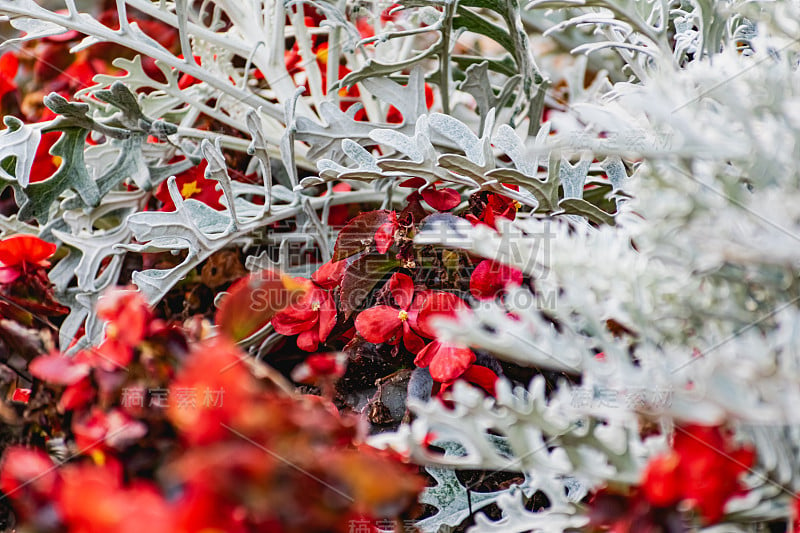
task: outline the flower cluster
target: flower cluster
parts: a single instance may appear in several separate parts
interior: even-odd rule
[[[152,311],[135,291],[117,290],[104,296],[99,314],[106,321],[105,338],[97,348],[83,349],[73,356],[56,353],[36,357],[29,366],[35,379],[32,394],[24,400],[48,440],[67,437],[69,464],[56,463],[43,451],[16,445],[5,452],[0,473],[0,488],[13,504],[18,520],[32,531],[130,531],[141,530],[198,532],[213,529],[240,532],[257,530],[306,531],[346,531],[349,521],[393,518],[410,509],[423,481],[399,458],[365,447],[357,418],[340,412],[327,399],[286,393],[279,382],[265,380],[225,334],[193,340],[182,327],[153,318]],[[213,409],[187,409],[184,404],[202,405],[204,391],[224,391],[224,401],[216,402]],[[307,361],[316,375],[340,375],[321,355],[319,363]],[[164,405],[157,401],[160,390],[185,400]],[[132,391],[138,391],[142,401],[129,402]],[[57,408],[47,407],[54,398]]]
[[[289,336],[296,335],[296,347],[307,352],[316,352],[322,345],[354,354],[364,342],[377,346],[387,361],[399,368],[415,367],[428,369],[438,391],[443,395],[458,378],[468,381],[492,394],[501,366],[486,353],[479,364],[477,355],[468,347],[438,337],[434,322],[470,312],[470,300],[502,300],[506,287],[523,285],[523,275],[519,270],[491,260],[452,254],[446,256],[414,243],[413,236],[430,220],[445,213],[455,219],[465,219],[474,224],[486,224],[493,227],[497,217],[513,219],[517,209],[513,202],[497,193],[478,193],[466,209],[456,210],[461,203],[460,195],[455,189],[429,184],[420,177],[402,181],[400,186],[420,189],[409,194],[404,210],[372,211],[358,214],[347,222],[340,232],[335,246],[334,259],[324,264],[307,280],[296,280],[309,284],[309,289],[300,301],[277,313],[271,322],[275,332]],[[430,213],[423,202],[436,210]],[[468,281],[466,285],[460,281],[464,275]],[[379,276],[373,271],[386,272]]]

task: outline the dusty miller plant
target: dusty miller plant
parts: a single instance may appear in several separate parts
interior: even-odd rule
[[[786,519],[800,479],[796,448],[800,322],[798,280],[800,221],[800,102],[798,70],[800,11],[794,2],[624,1],[474,0],[400,3],[402,21],[383,22],[377,14],[386,7],[308,1],[325,14],[329,55],[325,74],[314,60],[301,2],[118,0],[120,29],[108,28],[67,0],[61,13],[29,0],[0,0],[0,11],[28,40],[75,30],[87,36],[77,48],[112,40],[156,61],[166,81],[151,80],[138,58],[115,62],[124,75],[100,75],[71,101],[52,94],[44,103],[60,116],[47,124],[26,125],[9,118],[0,143],[0,159],[15,156],[14,168],[0,172],[0,186],[14,188],[20,216],[0,220],[1,231],[38,233],[70,250],[49,274],[70,313],[59,333],[63,350],[85,325],[79,347],[96,341],[102,328],[91,312],[100,292],[118,282],[124,254],[182,250],[185,259],[172,269],[135,272],[133,281],[153,304],[212,253],[233,245],[278,250],[299,239],[330,258],[332,241],[323,224],[330,206],[361,202],[389,208],[404,197],[396,182],[409,175],[450,183],[466,196],[477,191],[502,191],[524,206],[521,216],[493,231],[485,227],[431,228],[417,236],[418,242],[465,250],[517,267],[535,280],[535,302],[526,289],[511,289],[504,303],[483,304],[454,322],[440,322],[441,334],[514,363],[581,376],[581,389],[662,391],[670,401],[627,405],[575,405],[576,387],[564,381],[552,392],[539,377],[524,389],[502,383],[494,400],[458,385],[450,409],[435,401],[408,400],[416,419],[393,433],[375,437],[375,444],[403,450],[429,469],[437,483],[422,498],[439,511],[418,525],[427,531],[457,525],[476,510],[474,531],[571,531],[588,524],[585,494],[609,483],[636,485],[648,457],[667,446],[664,437],[642,438],[637,426],[643,416],[667,430],[676,423],[732,424],[757,447],[758,465],[747,477],[749,492],[728,505],[729,530],[756,531],[760,522]],[[225,211],[215,211],[195,200],[183,200],[172,177],[200,159],[208,160],[207,177],[220,183]],[[471,499],[451,469],[520,472],[522,485]],[[42,129],[64,132],[55,150],[65,162],[51,180],[30,184],[27,176]],[[129,6],[179,30],[182,58],[171,54],[126,17]],[[226,169],[225,150],[247,154],[264,187],[237,181]],[[307,70],[308,92],[298,91],[284,64],[287,38],[295,39]],[[338,88],[358,83],[366,122],[339,108]],[[175,212],[145,211],[148,196],[167,179]],[[502,51],[493,55],[462,43],[475,33],[493,39]],[[195,127],[200,116],[209,117],[237,134],[218,134]],[[354,23],[356,16],[371,16],[376,35],[362,38]],[[437,106],[432,113],[425,106],[424,82],[436,86]],[[537,492],[547,495],[548,505],[533,512],[524,503]],[[389,125],[383,119],[389,104],[401,110],[403,122]],[[269,229],[279,220],[295,220],[297,230],[287,234]],[[433,453],[423,443],[432,432],[446,454]],[[343,61],[353,71],[340,81],[332,68]],[[502,518],[491,519],[477,510],[494,503]],[[177,86],[183,73],[200,81],[185,90]],[[351,191],[332,191],[333,180],[351,183]],[[623,337],[609,330],[611,321],[625,328]],[[170,164],[179,153],[189,160]],[[89,146],[88,135],[103,141]]]

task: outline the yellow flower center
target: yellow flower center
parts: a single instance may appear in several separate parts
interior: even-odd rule
[[[408,312],[404,310],[401,310],[398,314],[398,318],[403,322],[405,322],[408,318]]]
[[[328,48],[327,46],[323,47],[321,46],[316,52],[316,56],[319,61],[324,65],[327,65],[328,57]]]
[[[319,302],[313,302],[311,305],[312,312],[313,311],[317,311],[320,309],[321,305]]]
[[[518,210],[522,208],[522,204],[518,201],[514,200],[513,203],[514,207]]]
[[[191,197],[196,194],[201,192],[201,188],[198,186],[196,181],[186,182],[182,187],[181,192],[181,196],[186,199]]]

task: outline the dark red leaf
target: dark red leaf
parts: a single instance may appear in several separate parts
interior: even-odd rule
[[[390,215],[388,210],[377,210],[360,214],[350,221],[340,232],[335,245],[332,261],[338,261],[365,251],[373,244],[375,235],[379,228],[385,223],[390,221]]]
[[[396,259],[377,254],[368,254],[357,259],[347,267],[341,284],[340,307],[347,319],[356,310],[365,303],[377,284],[384,279],[389,272],[401,265]]]

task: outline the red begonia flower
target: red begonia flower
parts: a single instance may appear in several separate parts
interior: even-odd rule
[[[153,316],[150,308],[141,293],[135,290],[121,289],[115,289],[106,292],[98,300],[96,311],[99,318],[109,323],[106,329],[106,337],[111,336],[130,346],[134,346],[140,343],[148,333]]]
[[[301,350],[312,352],[316,351],[320,342],[325,342],[336,322],[336,310],[335,303],[331,295],[327,290],[315,285],[307,291],[300,301],[277,313],[272,319],[272,324],[276,332],[285,335],[299,335],[297,339],[297,345]]]
[[[25,273],[26,269],[39,267],[44,269],[51,264],[46,260],[56,252],[56,245],[31,235],[19,234],[0,240],[0,284],[6,284],[11,283]]]
[[[92,366],[108,371],[113,371],[125,368],[132,361],[134,348],[150,333],[150,329],[154,322],[152,312],[141,294],[136,291],[130,290],[115,289],[107,292],[99,300],[97,306],[97,314],[99,318],[107,322],[105,330],[105,338],[101,345],[94,350],[84,353],[82,360],[86,361]]]
[[[348,356],[343,352],[334,352],[336,353],[313,354],[307,357],[304,362],[295,367],[291,373],[291,377],[296,383],[316,384],[319,380],[330,379],[335,380],[342,376],[346,369]]]
[[[522,284],[523,274],[519,269],[505,265],[501,263],[490,260],[483,260],[477,265],[470,278],[470,292],[475,298],[483,300],[494,298],[509,285],[519,286]]]
[[[435,340],[422,349],[417,355],[414,362],[418,367],[428,367],[433,380],[441,383],[450,382],[462,375],[476,359],[475,354],[468,348],[457,344]]]
[[[205,178],[205,170],[207,167],[207,161],[203,160],[200,164],[176,176],[176,185],[183,199],[193,199],[201,202],[216,210],[223,210],[224,206],[219,202],[224,192],[216,189],[217,181]],[[167,181],[163,181],[159,186],[154,196],[164,204],[160,211],[175,211],[175,205],[169,194]]]
[[[677,427],[672,450],[651,459],[644,472],[642,483],[643,494],[650,503],[657,507],[670,507],[684,500],[696,508],[706,525],[714,524],[722,518],[725,505],[730,498],[741,492],[743,488],[739,480],[740,475],[749,469],[754,460],[754,452],[748,447],[736,447],[719,426],[690,425],[683,428]]]
[[[179,431],[183,439],[192,444],[207,444],[219,441],[231,435],[226,426],[233,426],[240,417],[248,418],[248,412],[252,412],[253,402],[257,401],[258,386],[244,361],[246,357],[233,342],[221,335],[195,345],[169,389],[167,412],[170,419]]]
[[[412,306],[414,287],[413,281],[408,275],[400,273],[394,273],[389,281],[390,290],[397,306],[381,305],[362,311],[355,320],[355,326],[359,334],[370,343],[385,343],[396,345],[402,339],[405,346],[409,351],[415,354],[424,347],[424,341],[414,330],[416,326],[413,315]]]
[[[496,230],[497,228],[497,222],[499,218],[504,218],[508,220],[514,220],[520,204],[505,196],[497,193],[489,192],[486,196],[486,202],[481,212],[477,216],[471,213],[464,217],[474,225],[486,225]],[[517,186],[506,186],[512,189]]]
[[[447,188],[437,189],[435,184],[425,187],[427,183],[423,178],[413,177],[400,183],[399,186],[409,188],[425,188],[420,191],[422,197],[430,206],[439,211],[446,211],[454,208],[461,203],[461,196],[455,189]]]

